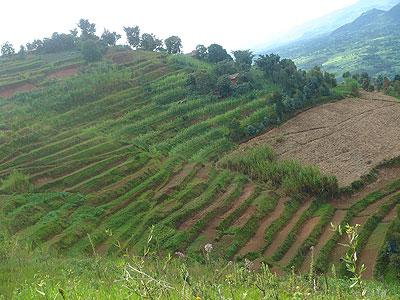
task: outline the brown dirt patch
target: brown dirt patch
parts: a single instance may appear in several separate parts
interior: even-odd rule
[[[255,188],[253,184],[251,183],[250,183],[245,185],[240,196],[235,200],[233,202],[230,208],[222,214],[218,216],[215,217],[206,227],[202,234],[206,237],[208,241],[212,242],[212,240],[216,237],[217,229],[217,228],[221,221],[225,219],[227,217],[234,211],[245,201],[254,193]]]
[[[255,234],[245,245],[239,252],[238,254],[242,256],[250,252],[255,252],[261,249],[265,242],[264,237],[265,232],[266,228],[272,224],[282,213],[284,211],[285,203],[287,200],[287,198],[280,198],[275,209],[269,214],[264,217],[261,221],[257,230]]]
[[[192,164],[188,164],[183,167],[177,174],[173,175],[173,176],[169,182],[155,194],[155,198],[157,198],[164,194],[165,194],[169,195],[172,191],[184,181],[194,168],[195,164],[193,162]]]
[[[314,228],[318,223],[320,219],[320,217],[313,217],[307,221],[297,234],[294,242],[287,252],[280,261],[279,263],[285,266],[287,265],[297,252],[298,249],[302,244],[309,236]]]
[[[252,205],[246,208],[246,209],[243,213],[232,225],[232,227],[241,227],[245,225],[246,223],[257,210],[255,209],[257,208]]]
[[[311,201],[305,201],[300,207],[294,214],[290,220],[275,237],[273,241],[264,253],[264,256],[271,257],[276,251],[286,238],[295,225],[298,220],[307,208],[308,209],[311,204]]]
[[[313,108],[301,113],[279,127],[268,132],[245,143],[241,147],[250,147],[260,144],[269,144],[282,159],[296,159],[306,164],[315,165],[319,167],[323,173],[337,176],[340,186],[347,186],[367,173],[375,166],[384,160],[400,156],[400,136],[397,131],[400,126],[400,103],[396,102],[393,98],[376,93],[363,93],[360,98],[351,98]]]
[[[331,203],[335,208],[342,209],[347,209],[361,199],[365,197],[369,194],[373,192],[381,189],[385,187],[389,183],[399,178],[400,178],[400,167],[384,167],[386,168],[381,168],[378,172],[377,180],[370,184],[366,186],[361,190],[350,196],[344,196],[340,198],[334,199]]]
[[[72,76],[77,74],[78,72],[78,66],[74,65],[76,66],[71,66],[49,73],[47,76],[48,79],[60,79]]]
[[[393,221],[395,218],[396,220],[397,214],[397,204],[385,217],[382,221],[384,223],[389,223]]]
[[[206,166],[202,168],[201,168],[199,172],[195,176],[203,181],[207,181],[208,179],[209,168]]]
[[[389,225],[388,223],[380,223],[377,227],[373,232],[369,238],[367,243],[361,252],[359,258],[359,265],[365,264],[366,269],[363,274],[363,277],[368,279],[373,277],[373,275],[377,259],[380,249],[383,244],[385,240],[386,233],[388,229]]]
[[[178,226],[179,231],[180,230],[187,230],[191,228],[194,224],[208,213],[219,208],[222,204],[225,198],[229,196],[234,190],[234,185],[230,185],[226,190],[226,191],[220,193],[215,196],[211,203],[207,207],[185,221]]]
[[[336,265],[338,265],[340,261],[340,259],[346,254],[347,248],[344,246],[339,244],[346,244],[347,242],[347,238],[345,234],[339,239],[339,241],[334,248],[332,252],[331,258],[331,262]],[[356,216],[358,217],[354,217],[350,222],[350,225],[354,226],[357,224],[361,225],[361,227],[364,225],[368,218],[368,216]]]
[[[316,257],[321,249],[332,237],[334,233],[331,228],[330,224],[328,224],[323,230],[323,231],[318,241],[314,247],[314,256]],[[334,214],[333,219],[332,217],[331,222],[335,225],[340,225],[343,220],[347,212],[348,211],[342,210],[337,210]],[[309,268],[311,260],[311,251],[309,251],[300,269],[303,273],[309,271]]]
[[[40,186],[48,183],[54,180],[54,178],[48,177],[41,177],[34,181],[34,184]]]
[[[24,84],[15,85],[8,87],[5,88],[0,90],[0,97],[7,98],[9,98],[15,95],[16,93],[21,92],[28,92],[33,90],[36,89],[36,86],[32,84],[28,83],[22,83]]]

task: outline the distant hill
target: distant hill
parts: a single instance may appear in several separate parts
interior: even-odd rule
[[[364,13],[352,22],[342,26],[332,32],[328,35],[292,43],[269,51],[278,53],[283,57],[288,57],[293,59],[301,68],[310,68],[316,65],[320,65],[325,69],[340,76],[344,71],[359,72],[367,72],[372,75],[381,74],[386,74],[393,75],[400,72],[400,55],[398,51],[400,44],[400,3],[387,11],[377,9],[373,9]]]
[[[293,30],[278,40],[274,40],[273,44],[265,45],[261,48],[260,52],[265,52],[265,49],[299,41],[309,40],[329,34],[338,28],[353,21],[362,14],[373,9],[386,10],[390,9],[400,2],[398,0],[361,0],[352,5],[336,11],[317,19],[307,22]]]

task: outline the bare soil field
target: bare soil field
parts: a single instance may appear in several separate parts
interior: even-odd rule
[[[49,74],[47,76],[48,79],[59,79],[69,77],[77,74],[78,72],[78,67],[77,65],[75,66],[70,66],[66,68],[62,69],[52,72]]]
[[[5,89],[0,90],[0,97],[7,98],[9,98],[15,95],[16,93],[21,92],[28,92],[33,90],[37,87],[35,85],[28,83],[22,83],[24,84],[14,85],[9,87],[3,88]]]
[[[316,107],[299,114],[282,125],[241,145],[241,147],[250,147],[261,144],[269,144],[282,159],[296,159],[306,164],[318,166],[323,173],[337,176],[340,186],[347,186],[367,173],[385,159],[389,159],[400,156],[400,136],[397,131],[400,126],[400,103],[394,98],[378,93],[371,93],[363,92],[359,98],[350,98]]]

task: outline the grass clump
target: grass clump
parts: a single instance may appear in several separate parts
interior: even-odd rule
[[[223,158],[220,162],[221,166],[234,171],[242,172],[256,180],[264,182],[269,182],[276,187],[282,187],[287,194],[297,194],[301,193],[331,197],[335,195],[338,191],[338,183],[336,177],[323,175],[316,167],[310,166],[302,166],[299,162],[291,160],[278,160],[276,154],[267,146],[259,146],[241,151],[237,151]]]
[[[29,176],[28,176],[17,170],[13,170],[7,178],[1,181],[0,186],[0,193],[10,194],[17,193],[25,193],[30,192],[33,190],[33,186],[30,180]]]

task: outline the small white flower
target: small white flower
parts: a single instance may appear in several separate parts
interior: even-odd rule
[[[209,243],[205,245],[204,248],[207,253],[210,253],[213,249],[213,245],[210,243]]]
[[[254,263],[248,259],[246,257],[245,260],[245,268],[249,271],[251,271],[253,269],[254,265]]]
[[[184,258],[185,257],[184,253],[177,251],[176,250],[175,255],[180,258]]]

